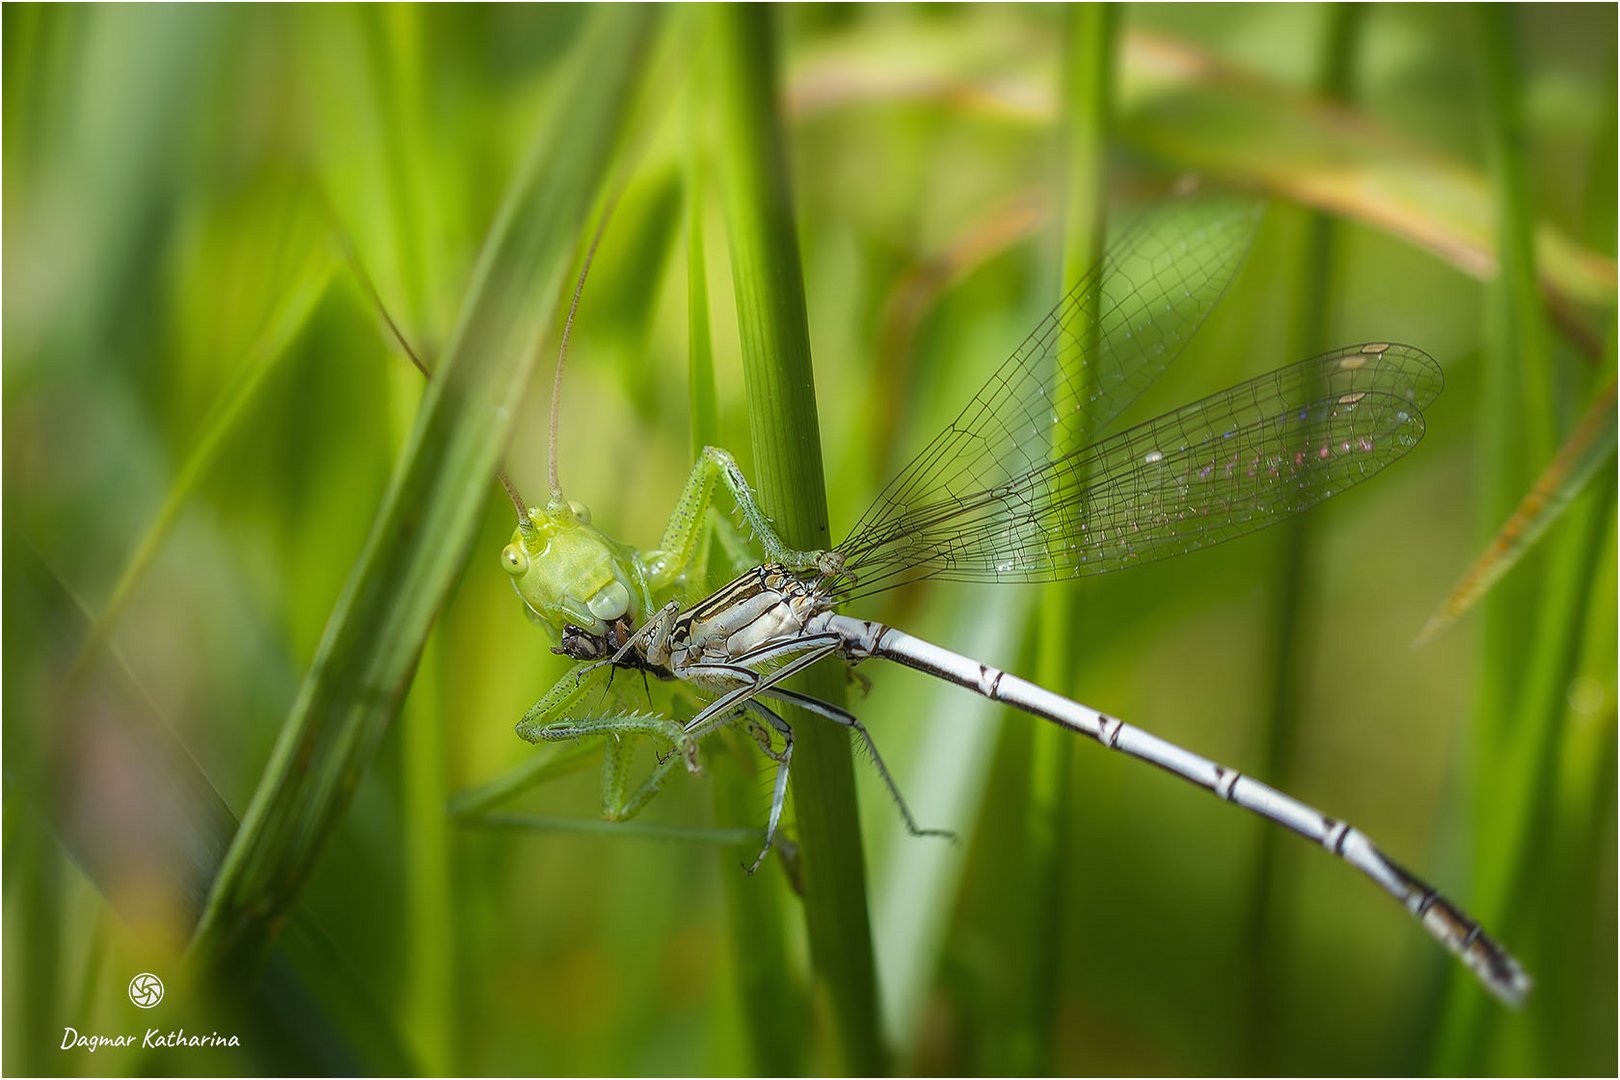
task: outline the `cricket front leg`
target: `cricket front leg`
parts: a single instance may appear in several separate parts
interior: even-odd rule
[[[542,734],[549,726],[567,716],[588,695],[604,684],[611,674],[611,666],[599,663],[573,668],[561,678],[528,710],[515,727],[519,736],[529,742],[556,741]]]
[[[705,448],[694,467],[672,514],[658,548],[644,555],[649,582],[655,591],[672,583],[688,568],[694,558],[706,511],[713,503],[715,482],[723,482],[731,494],[745,523],[762,548],[767,561],[778,563],[793,570],[829,569],[828,562],[833,556],[829,552],[793,549],[784,543],[758,504],[750,487],[733,457],[725,450],[711,446]]]
[[[686,734],[681,725],[660,715],[630,711],[578,718],[580,703],[613,675],[612,664],[600,662],[569,672],[526,712],[516,729],[518,735],[531,743],[566,742],[595,737],[614,739],[649,737],[661,740],[677,750],[691,773],[701,772],[697,757],[696,741]]]

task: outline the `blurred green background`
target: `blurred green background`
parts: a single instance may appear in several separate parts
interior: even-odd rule
[[[195,980],[180,953],[381,506],[425,392],[345,255],[350,246],[403,334],[431,363],[449,349],[498,213],[524,171],[576,168],[567,88],[640,32],[612,160],[555,267],[571,275],[598,214],[618,194],[579,312],[562,398],[561,481],[614,536],[651,547],[693,460],[688,358],[712,339],[719,437],[750,463],[724,191],[711,183],[718,11],[520,7],[53,7],[7,4],[4,16],[5,1072],[67,1074],[344,1072],[678,1074],[862,1071],[832,986],[811,973],[799,902],[778,858],[752,879],[699,829],[762,824],[770,779],[746,753],[715,753],[707,777],[677,776],[634,825],[611,829],[493,829],[451,821],[448,800],[540,755],[511,726],[565,667],[521,611],[495,558],[512,529],[510,506],[489,480],[469,554],[449,544],[454,577],[398,716],[375,746],[360,738],[340,814],[291,820],[322,852],[290,909],[261,912],[279,935],[269,961]],[[1433,353],[1449,380],[1422,447],[1386,475],[1287,528],[1083,587],[1068,687],[1086,702],[1258,776],[1352,822],[1486,923],[1537,979],[1526,1009],[1502,1010],[1396,906],[1344,865],[1155,772],[1080,744],[1055,759],[1069,794],[1061,823],[1046,804],[1054,758],[1029,721],[902,670],[876,670],[857,704],[922,822],[958,831],[958,845],[908,838],[874,775],[856,761],[882,1039],[891,1071],[937,1073],[1612,1073],[1616,1068],[1614,350],[1616,189],[1615,12],[1612,6],[1164,6],[1113,11],[1104,168],[1116,204],[1149,202],[1188,173],[1273,197],[1235,287],[1139,415],[1340,343],[1395,338]],[[1063,7],[802,7],[772,12],[834,537],[1049,307],[1059,290],[1068,83],[1083,22]],[[1033,671],[1036,589],[941,585],[872,598],[857,611],[1014,670]],[[1418,650],[1410,642],[1559,454],[1540,542],[1463,618]],[[549,372],[564,296],[553,284],[536,302],[555,314],[505,462],[532,502],[544,497]],[[238,1033],[241,1049],[61,1051],[62,1029],[111,1034],[153,1026]],[[600,803],[594,757],[512,807],[590,823]],[[135,972],[160,973],[171,997],[143,1014],[124,995]],[[673,826],[694,843],[646,839],[641,823]]]

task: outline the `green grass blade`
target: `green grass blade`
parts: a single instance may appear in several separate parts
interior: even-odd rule
[[[1569,1072],[1599,1075],[1614,1071],[1616,1048],[1607,1034],[1613,1032],[1617,991],[1613,884],[1615,877],[1616,636],[1613,607],[1600,598],[1616,596],[1615,471],[1609,467],[1598,490],[1610,492],[1609,499],[1598,499],[1598,510],[1606,533],[1596,558],[1599,571],[1591,586],[1592,602],[1580,646],[1581,664],[1567,692],[1568,711],[1547,835],[1550,839],[1543,887],[1547,896],[1566,898],[1575,917],[1542,918],[1538,946],[1544,959],[1542,981],[1537,987],[1539,1007],[1532,1017],[1542,1061],[1564,1060]]]
[[[1321,602],[1312,589],[1311,563],[1318,548],[1313,515],[1300,515],[1281,526],[1271,592],[1269,687],[1258,729],[1262,750],[1253,774],[1284,791],[1296,790],[1301,721],[1306,698],[1311,644],[1305,634],[1312,608]],[[1288,931],[1290,846],[1284,834],[1267,823],[1256,823],[1257,851],[1247,907],[1244,955],[1249,958],[1245,985],[1248,1065],[1263,1075],[1278,1071],[1280,1033],[1287,1030],[1286,957],[1292,945]],[[1295,293],[1289,356],[1311,356],[1329,347],[1328,316],[1332,302],[1332,269],[1336,256],[1335,223],[1328,215],[1315,211],[1302,218],[1297,260],[1299,285]],[[1326,8],[1316,89],[1326,101],[1341,104],[1348,100],[1364,17],[1361,7],[1337,4]]]
[[[1026,725],[1032,772],[1024,833],[1029,863],[1028,917],[1020,920],[1019,940],[1029,961],[1029,975],[1019,990],[1024,1000],[1014,1012],[1021,1030],[1012,1034],[1010,1072],[1046,1074],[1053,1070],[1061,986],[1075,983],[1075,973],[1064,971],[1064,946],[1072,926],[1069,875],[1083,872],[1083,855],[1072,850],[1073,772],[1077,743],[1072,734],[1050,724]],[[1085,3],[1071,8],[1066,23],[1059,113],[1064,165],[1061,175],[1064,234],[1058,296],[1100,260],[1104,245],[1107,152],[1111,125],[1117,9],[1105,3]],[[1086,650],[1079,582],[1058,582],[1043,587],[1034,644],[1036,679],[1041,685],[1066,696],[1077,694]],[[1095,353],[1097,311],[1082,311],[1074,331],[1085,347],[1060,353],[1056,362],[1068,370],[1056,381],[1067,396],[1052,405],[1060,413],[1076,408],[1093,393],[1084,360]],[[1052,451],[1053,459],[1078,452],[1087,439],[1082,431],[1060,432]]]
[[[696,153],[689,169],[687,188],[688,296],[688,345],[690,424],[690,444],[693,460],[697,459],[706,445],[720,445],[720,436],[708,294],[707,271],[704,242],[703,186],[700,153]]]
[[[788,1075],[804,1072],[804,1029],[798,1018],[807,1010],[802,985],[790,957],[782,911],[782,877],[773,873],[750,878],[740,873],[732,851],[722,851],[717,862],[729,909],[728,929],[743,1031],[753,1071],[760,1075]],[[687,173],[688,386],[690,410],[690,442],[694,461],[706,445],[721,445],[709,308],[703,213],[706,192],[703,141],[694,134]],[[757,813],[758,774],[742,767],[732,754],[711,755],[715,807],[719,821],[744,823]]]
[[[1173,42],[1138,38],[1128,52],[1123,108],[1134,145],[1171,161],[1240,183],[1257,183],[1280,196],[1384,228],[1429,249],[1475,277],[1490,278],[1504,259],[1488,179],[1432,150],[1420,152],[1369,119],[1304,94],[1258,80]],[[1616,275],[1614,261],[1584,249],[1554,229],[1526,221],[1549,288],[1565,302],[1601,302],[1614,293]]]
[[[1499,271],[1486,305],[1485,338],[1488,344],[1479,403],[1483,493],[1478,509],[1480,532],[1488,540],[1531,484],[1531,463],[1548,460],[1554,452],[1553,365],[1545,337],[1533,242],[1534,224],[1524,120],[1525,71],[1516,9],[1481,6],[1475,11],[1486,93],[1486,120],[1496,184]],[[1491,592],[1485,611],[1480,702],[1475,724],[1475,797],[1470,816],[1476,828],[1474,914],[1512,946],[1510,873],[1519,866],[1521,844],[1556,737],[1561,711],[1550,713],[1537,688],[1565,661],[1555,651],[1566,645],[1569,613],[1549,605],[1566,600],[1544,575],[1549,566],[1535,559]],[[1448,997],[1435,1035],[1438,1067],[1445,1072],[1478,1072],[1489,1063],[1503,1033],[1494,1007],[1454,971],[1448,977]],[[1553,566],[1560,578],[1573,571],[1567,560]],[[1521,956],[1534,976],[1534,956]]]
[[[405,983],[402,1027],[424,1072],[444,1075],[455,1074],[457,977],[455,923],[457,876],[454,872],[446,805],[449,750],[445,712],[439,705],[442,698],[442,650],[435,641],[424,654],[401,715],[404,832],[413,839],[406,849],[405,910],[411,947]]]
[[[302,884],[403,699],[434,617],[467,556],[478,513],[489,495],[488,478],[496,468],[578,234],[608,160],[647,38],[646,14],[636,9],[602,8],[593,13],[556,104],[556,113],[538,136],[486,244],[461,320],[440,370],[429,386],[415,428],[367,544],[334,611],[310,671],[218,876],[192,944],[192,956],[206,968],[229,969],[256,961],[271,940],[276,924]],[[555,158],[548,151],[566,142],[571,153]]]
[[[337,260],[329,253],[322,253],[299,272],[270,319],[262,336],[250,347],[235,384],[214,407],[194,445],[181,466],[158,511],[139,541],[95,622],[80,656],[80,664],[94,661],[178,519],[180,511],[212,467],[226,438],[232,434],[281,360],[285,358],[330,285]]]
[[[779,113],[774,34],[768,9],[738,6],[714,9],[716,96],[721,123],[716,172],[727,220],[757,484],[763,506],[786,543],[802,549],[826,549],[830,542],[800,256],[787,171],[786,138]],[[864,866],[848,732],[795,715],[794,804],[804,871],[804,907],[817,989],[830,1010],[845,1071],[864,1075],[884,1072]],[[803,680],[806,691],[837,704],[845,697],[840,672],[825,666]]]
[[[148,689],[136,684],[114,649],[91,667],[72,666],[90,630],[89,619],[31,545],[12,530],[5,532],[5,652],[15,667],[4,685],[5,746],[22,778],[7,787],[8,842],[22,823],[24,845],[49,836],[106,901],[107,909],[143,941],[155,959],[177,958],[186,928],[201,914],[210,881],[237,822],[219,793],[154,710]],[[413,1067],[390,1022],[379,1013],[363,985],[327,950],[308,948],[321,934],[300,911],[289,911],[293,931],[272,957],[264,977],[242,991],[239,1027],[260,1071],[286,1073],[402,1072]],[[57,922],[9,906],[7,914],[41,941],[30,942],[24,957],[58,948]],[[63,1018],[54,981],[40,978],[40,1002],[52,1022]],[[49,877],[22,882],[26,890],[49,889]],[[181,980],[175,980],[175,1005],[185,1009]],[[9,1022],[33,1023],[27,1011]]]
[[[459,822],[463,827],[522,832],[551,832],[572,833],[618,840],[644,840],[725,847],[733,851],[732,863],[741,857],[740,852],[751,858],[763,838],[763,830],[756,828],[703,828],[636,821],[610,821],[597,818],[579,818],[517,813],[490,813],[462,818]]]

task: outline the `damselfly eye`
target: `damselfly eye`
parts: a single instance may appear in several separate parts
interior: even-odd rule
[[[591,523],[591,515],[588,507],[584,504],[570,499],[569,504],[570,508],[577,519],[582,523],[587,525]]]
[[[512,577],[520,577],[528,570],[529,561],[528,556],[521,546],[515,543],[510,543],[502,550],[501,558],[503,567]]]

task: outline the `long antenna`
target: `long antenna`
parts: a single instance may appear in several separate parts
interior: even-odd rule
[[[431,372],[413,348],[391,316],[374,283],[361,260],[349,234],[337,222],[334,215],[334,231],[352,272],[383,320],[393,338],[424,378],[431,379]]]
[[[431,371],[417,353],[392,317],[360,258],[350,236],[337,221],[333,214],[334,231],[351,270],[383,320],[393,338],[424,378],[431,380]],[[519,528],[526,535],[532,531],[533,526],[525,503],[503,465],[497,472],[497,478],[516,508]]]
[[[588,248],[574,292],[562,334],[551,397],[548,459],[550,487],[554,496],[561,493],[558,465],[558,435],[560,423],[560,401],[567,346],[587,275],[601,239],[618,200],[618,192],[615,192],[604,210]]]
[[[533,532],[533,526],[525,503],[505,468],[501,467],[497,472],[497,478],[516,508],[519,530],[527,537]]]

